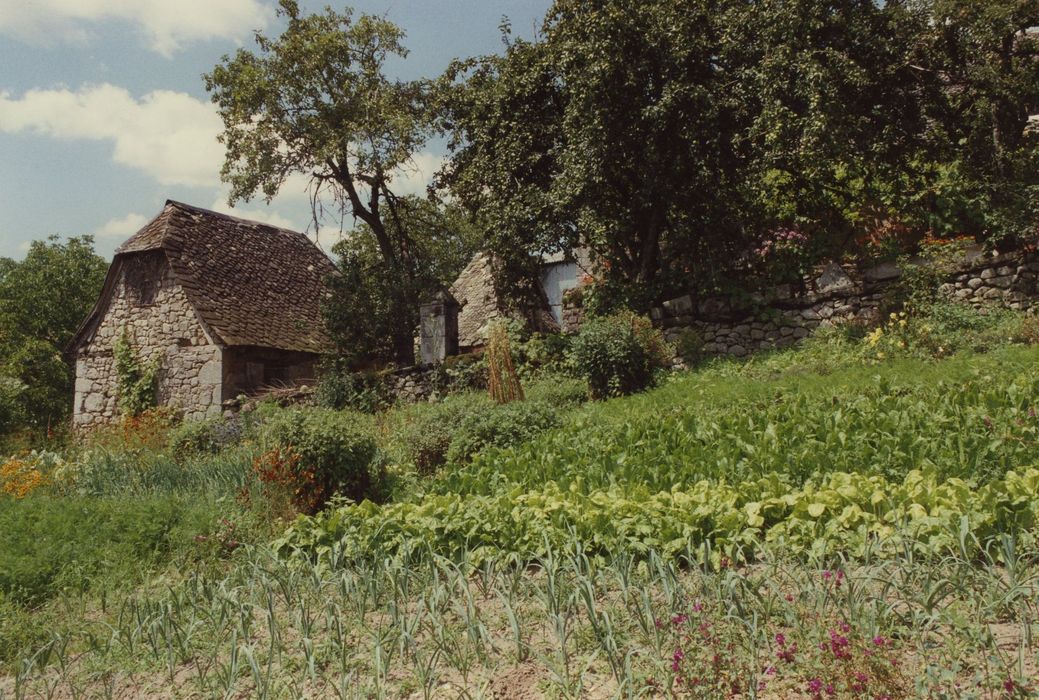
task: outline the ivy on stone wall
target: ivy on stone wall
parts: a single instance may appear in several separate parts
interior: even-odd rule
[[[138,355],[129,338],[128,332],[124,329],[117,338],[113,346],[113,352],[117,385],[118,404],[124,416],[136,416],[156,405],[157,374],[159,367],[159,359],[156,355],[147,360],[142,360]]]

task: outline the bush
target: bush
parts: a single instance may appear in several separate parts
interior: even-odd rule
[[[378,373],[369,371],[359,372],[351,371],[343,367],[334,365],[325,367],[318,383],[316,395],[317,403],[323,407],[335,409],[350,409],[366,413],[375,413],[389,408],[394,401],[383,377]]]
[[[557,408],[573,407],[585,402],[588,398],[587,386],[584,380],[560,374],[545,374],[528,384],[526,391],[528,400],[541,402]]]
[[[692,328],[684,328],[679,333],[675,345],[676,354],[687,367],[693,367],[700,363],[705,357],[703,336],[696,330]]]
[[[203,454],[215,454],[225,447],[240,443],[243,432],[243,423],[241,417],[237,415],[229,419],[214,419],[202,421],[186,421],[171,430],[168,437],[169,445],[173,454],[180,457]]]
[[[469,461],[472,456],[490,447],[506,447],[526,442],[549,429],[558,426],[560,421],[556,409],[548,403],[537,401],[519,401],[470,412],[463,419],[454,434],[446,454],[447,462],[462,464]]]
[[[486,360],[482,353],[467,353],[448,357],[442,362],[435,366],[432,381],[432,390],[439,396],[468,391],[481,391],[487,389],[488,371]]]
[[[654,384],[654,369],[668,366],[671,353],[661,333],[653,328],[649,320],[629,312],[621,312],[606,317],[594,318],[584,324],[571,346],[570,359],[575,371],[587,378],[591,397],[597,399],[628,394],[642,390]]]
[[[472,412],[488,410],[491,404],[486,395],[469,394],[453,396],[439,403],[419,404],[404,408],[396,418],[402,422],[390,428],[395,434],[391,449],[395,452],[394,457],[412,465],[421,473],[430,474],[446,463],[448,453],[455,431],[466,415]]]
[[[356,501],[381,498],[385,484],[383,471],[373,433],[368,423],[360,415],[326,409],[285,409],[270,412],[261,429],[262,440],[267,450],[290,451],[299,458],[294,468],[298,487],[305,490],[301,500],[318,508],[337,492]]]
[[[525,378],[537,376],[542,373],[549,372],[559,374],[568,370],[566,359],[570,344],[570,336],[559,333],[542,333],[534,332],[526,339],[514,344],[513,356],[520,374]]]

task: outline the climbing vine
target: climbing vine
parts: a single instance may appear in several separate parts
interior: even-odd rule
[[[159,364],[157,356],[145,361],[140,360],[130,340],[125,328],[117,338],[113,347],[119,407],[124,416],[136,416],[156,405],[156,381]]]

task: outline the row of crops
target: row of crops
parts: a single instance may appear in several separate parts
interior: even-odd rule
[[[864,554],[912,543],[923,551],[946,551],[966,539],[981,543],[1001,532],[1026,532],[1034,526],[1039,504],[1039,449],[1039,374],[1033,369],[1037,353],[1032,349],[1015,348],[938,364],[910,361],[807,382],[797,375],[766,381],[708,373],[681,377],[653,393],[583,408],[565,427],[516,448],[485,451],[470,464],[453,469],[410,498],[386,505],[348,504],[296,523],[279,542],[280,549],[350,556],[425,549],[448,557],[465,550],[479,557],[533,556],[576,535],[591,554],[605,555],[618,549],[653,550],[693,561],[751,558],[759,544],[780,542],[791,552]]]

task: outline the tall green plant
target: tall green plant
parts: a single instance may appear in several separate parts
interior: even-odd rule
[[[125,416],[136,416],[156,405],[157,374],[159,367],[159,358],[155,356],[147,360],[141,360],[130,341],[128,332],[124,329],[114,342],[113,351],[117,383],[118,402],[120,409]]]

